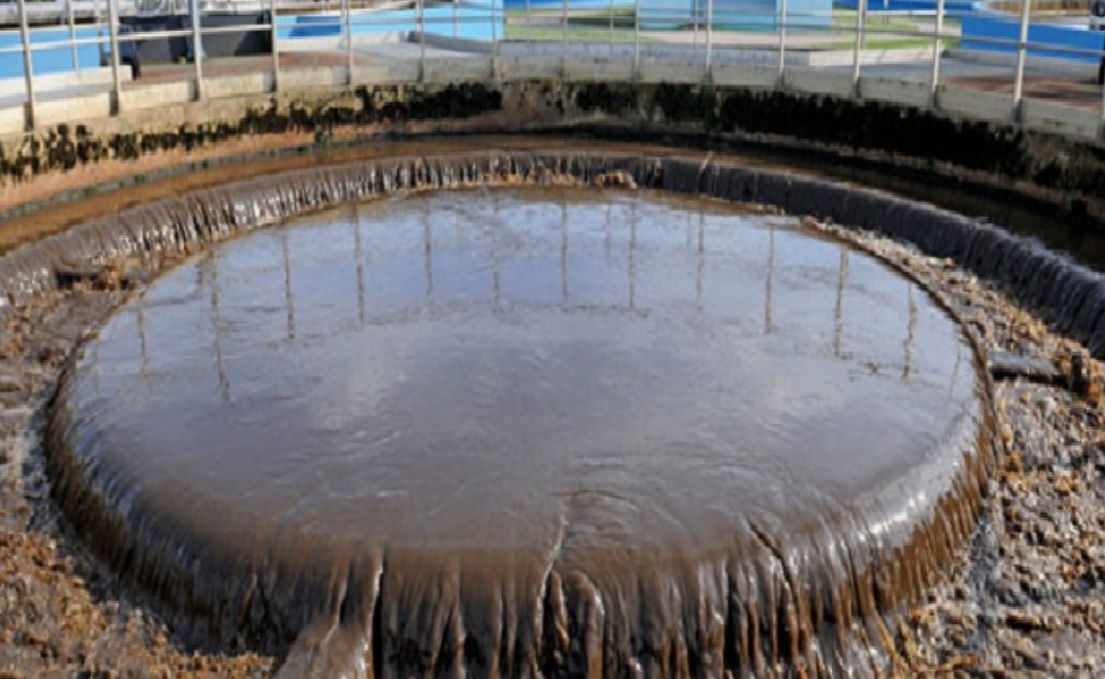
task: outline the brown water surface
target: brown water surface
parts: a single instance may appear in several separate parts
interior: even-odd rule
[[[828,667],[841,662],[821,627],[768,633],[752,624],[776,604],[761,597],[772,569],[757,571],[756,560],[770,551],[793,581],[817,559],[842,570],[821,596],[829,607],[849,572],[843,552],[868,549],[932,506],[935,489],[926,483],[972,447],[979,410],[971,351],[953,321],[914,285],[865,255],[803,231],[795,220],[666,196],[564,189],[443,192],[344,207],[228,242],[174,270],[113,319],[87,348],[64,392],[74,453],[96,493],[134,526],[135,541],[162,544],[192,575],[165,577],[167,597],[203,613],[232,598],[222,574],[250,573],[260,594],[205,624],[237,627],[278,616],[300,640],[288,665],[306,674],[337,666],[396,677],[413,670],[444,675],[527,675],[561,666],[574,675],[628,671],[668,676],[736,669],[737,677],[789,652]],[[819,620],[846,622],[850,613],[836,610]],[[295,614],[272,613],[293,598]]]

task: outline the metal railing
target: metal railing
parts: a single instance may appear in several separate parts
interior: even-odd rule
[[[774,73],[774,86],[785,87],[806,70],[850,82],[852,96],[862,96],[861,79],[870,70],[891,72],[927,88],[929,106],[938,107],[942,85],[965,74],[1000,81],[1007,76],[1012,98],[1011,121],[1018,121],[1026,95],[1025,85],[1032,55],[1082,61],[1086,73],[1104,56],[1100,47],[1030,40],[1033,24],[1029,0],[1022,1],[1018,15],[1003,19],[1018,30],[1015,39],[972,34],[969,39],[975,56],[988,54],[1000,64],[964,66],[963,60],[953,59],[954,73],[948,73],[947,48],[965,39],[959,27],[974,16],[1002,20],[994,11],[968,9],[939,0],[929,12],[871,11],[866,0],[856,0],[856,10],[797,11],[782,0],[769,12],[736,11],[726,0],[700,0],[679,4],[666,0],[559,0],[522,0],[521,6],[503,7],[500,0],[365,2],[338,0],[306,3],[295,0],[137,0],[129,6],[131,19],[140,13],[147,21],[122,21],[120,0],[92,0],[91,21],[78,21],[73,0],[67,0],[63,26],[32,26],[27,10],[30,0],[17,0],[19,30],[0,34],[0,87],[18,54],[23,90],[0,89],[0,101],[26,108],[25,123],[30,130],[40,125],[39,106],[44,102],[89,91],[110,93],[111,114],[126,109],[127,93],[167,82],[187,82],[192,100],[208,99],[210,80],[232,70],[265,73],[268,90],[281,91],[286,77],[312,58],[345,70],[346,83],[373,82],[362,69],[417,60],[413,81],[426,80],[429,63],[456,63],[473,56],[491,59],[490,78],[500,77],[502,60],[557,59],[565,76],[574,62],[625,64],[630,78],[641,78],[643,65],[694,68],[703,82],[714,81],[717,69],[754,66]],[[158,45],[188,65],[166,66],[150,84],[147,77],[150,65],[141,52]],[[249,61],[239,57],[212,57],[207,49],[221,39],[251,43]],[[85,74],[110,70],[110,77],[92,81]],[[1105,89],[1094,102],[1105,112]]]

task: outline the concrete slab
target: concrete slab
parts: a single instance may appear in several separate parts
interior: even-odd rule
[[[344,66],[339,67],[327,66],[300,68],[293,70],[281,71],[280,76],[281,87],[291,89],[345,86],[348,82],[348,68]]]
[[[1051,102],[1032,99],[1026,99],[1022,101],[1021,122],[1027,129],[1087,139],[1097,139],[1102,123],[1102,115],[1096,110],[1080,109]]]
[[[24,104],[0,108],[0,135],[16,134],[24,132],[26,128],[27,113]]]
[[[601,59],[588,60],[584,59],[570,59],[565,63],[565,80],[580,82],[621,81],[631,81],[634,77],[633,61]]]
[[[138,110],[162,107],[171,104],[177,104],[192,101],[195,97],[194,81],[180,81],[153,84],[126,90],[121,93],[120,108],[125,111]],[[209,89],[219,81],[215,79],[209,80],[204,80]]]
[[[853,88],[851,73],[828,72],[807,68],[795,68],[786,70],[785,87],[790,90],[814,94],[819,94],[843,97],[851,96]]]
[[[639,71],[640,82],[651,83],[696,84],[706,82],[706,74],[704,65],[698,64],[667,63],[642,60]]]
[[[505,57],[500,60],[501,79],[509,81],[556,79],[563,74],[563,63],[559,58],[539,57]]]
[[[725,86],[762,88],[769,88],[774,87],[778,80],[779,75],[777,67],[765,66],[751,66],[724,64],[718,64],[713,67],[712,78],[715,85]]]
[[[358,85],[371,85],[389,82],[390,73],[389,66],[382,64],[375,63],[371,64],[355,64],[353,72],[353,84]]]
[[[476,82],[485,81],[492,77],[492,59],[490,54],[479,58],[451,59],[437,58],[425,60],[425,81],[429,83]]]
[[[87,86],[109,86],[113,83],[112,70],[108,68],[86,69],[76,72],[42,75],[36,75],[34,79],[37,91],[58,90],[76,88]],[[0,96],[25,94],[25,81],[21,78],[0,79]],[[124,82],[131,80],[130,68],[121,68],[120,73],[120,79]]]
[[[112,96],[110,91],[76,96],[50,101],[39,101],[36,105],[36,126],[56,125],[65,122],[110,116],[112,109]]]
[[[942,85],[938,88],[936,100],[939,109],[949,114],[959,115],[971,119],[999,123],[1007,123],[1013,120],[1014,102],[1012,95],[1000,92],[990,92],[950,85]]]
[[[933,47],[923,47],[919,48],[871,49],[860,50],[860,65],[878,65],[904,63],[909,63],[919,61],[931,62],[933,55]],[[811,67],[821,67],[850,66],[854,63],[855,55],[853,50],[830,50],[826,51],[807,51],[794,54],[795,63]],[[790,59],[788,54],[788,63],[792,63]]]
[[[928,82],[920,82],[874,76],[862,76],[859,85],[860,96],[865,99],[910,105],[919,108],[927,108],[930,103],[930,88]]]
[[[272,75],[269,71],[209,79],[205,78],[205,97],[210,98],[221,98],[268,92],[272,89]],[[299,70],[281,73],[282,78],[289,74],[298,74]],[[291,82],[296,82],[294,75]],[[293,83],[288,86],[295,86]]]

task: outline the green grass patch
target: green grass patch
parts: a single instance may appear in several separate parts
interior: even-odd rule
[[[930,38],[902,38],[900,39],[873,39],[864,41],[864,49],[874,50],[913,49],[931,47],[934,41]],[[854,39],[826,44],[817,47],[818,50],[832,51],[845,50],[853,50],[855,45]],[[943,43],[944,48],[954,49],[959,47],[959,39],[951,40],[945,39]]]
[[[919,23],[906,20],[900,18],[868,14],[866,22],[868,26],[877,27],[882,30],[906,32],[917,32],[919,28]],[[833,10],[833,27],[841,29],[854,29],[856,22],[856,12],[852,10]]]
[[[577,15],[570,17],[569,22],[571,24],[587,26],[608,26],[611,18],[611,13],[608,11],[595,10],[595,12],[584,15]],[[612,15],[615,22],[615,26],[627,26],[632,27],[634,20],[634,12],[633,8],[616,8]]]
[[[505,31],[505,38],[509,40],[542,41],[560,41],[564,39],[564,32],[558,28],[542,27],[527,27],[523,25],[507,25]],[[567,33],[567,40],[575,42],[634,42],[634,33],[630,31],[615,30],[612,34],[609,30],[591,29],[569,29]],[[651,40],[642,35],[641,42],[650,42]]]

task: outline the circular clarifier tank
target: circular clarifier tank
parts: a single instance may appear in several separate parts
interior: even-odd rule
[[[968,528],[969,472],[984,420],[974,353],[955,322],[916,285],[864,254],[805,230],[793,219],[657,194],[548,189],[444,192],[343,207],[223,244],[165,275],[110,320],[70,369],[52,414],[52,463],[60,504],[112,561],[157,591],[188,628],[220,643],[287,645],[286,675],[463,676],[767,676],[864,674],[880,664],[880,627],[897,603],[917,591]]]

